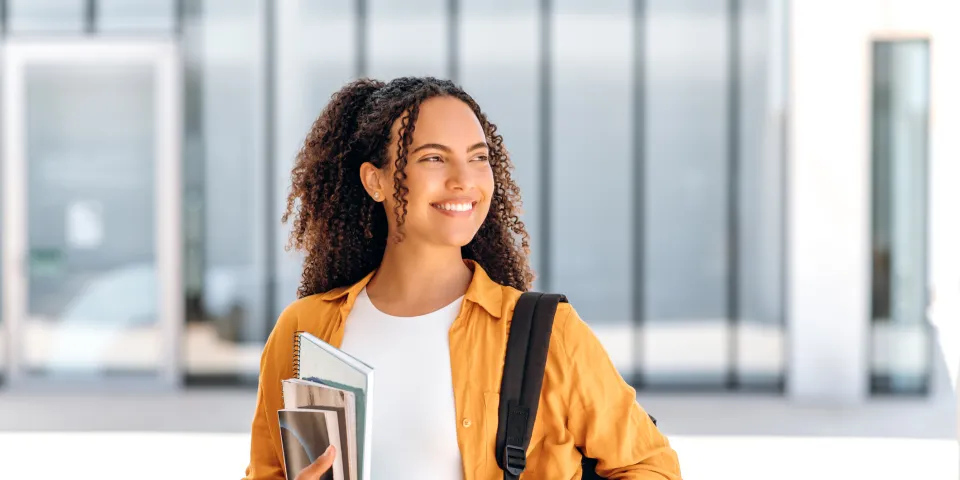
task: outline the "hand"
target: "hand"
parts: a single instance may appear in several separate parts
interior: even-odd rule
[[[310,465],[297,474],[294,480],[317,480],[332,467],[337,453],[334,446],[330,445],[323,454],[319,457]]]

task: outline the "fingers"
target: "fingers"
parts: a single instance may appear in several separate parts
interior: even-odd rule
[[[319,457],[309,466],[303,470],[296,476],[296,480],[313,480],[317,479],[331,468],[336,457],[336,451],[335,446],[331,445],[325,450],[324,454]]]

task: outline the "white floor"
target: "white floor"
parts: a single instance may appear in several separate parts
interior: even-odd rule
[[[949,354],[946,362],[937,362],[935,392],[925,399],[900,398],[872,399],[860,405],[836,406],[798,404],[778,396],[720,395],[641,395],[640,403],[657,417],[678,452],[686,480],[695,480],[890,479],[957,480],[960,476],[960,448],[957,441],[958,428],[957,399],[947,366],[956,366]],[[249,426],[255,403],[255,392],[248,390],[189,390],[170,393],[126,392],[59,395],[37,392],[0,390],[0,478],[60,479],[65,478],[126,479],[240,479],[248,458]]]
[[[952,440],[872,438],[696,436],[672,435],[673,445],[680,456],[685,480],[800,480],[900,479],[956,480],[960,474],[957,442]],[[125,479],[240,479],[247,459],[248,438],[244,433],[70,432],[64,433],[0,433],[0,464],[5,478],[55,479],[68,478]]]
[[[927,400],[875,400],[859,406],[835,407],[795,404],[782,398],[734,395],[704,396],[642,396],[641,403],[656,415],[680,456],[685,480],[897,479],[956,480],[960,477],[960,455],[957,441],[955,401],[951,391],[941,391]],[[249,422],[256,396],[251,391],[189,391],[172,394],[136,394],[55,396],[10,392],[0,394],[0,470],[3,478],[57,479],[62,478],[137,479],[240,479],[247,461]]]

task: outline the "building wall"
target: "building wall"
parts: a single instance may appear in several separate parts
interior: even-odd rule
[[[279,312],[296,297],[301,256],[284,250],[289,228],[280,225],[293,160],[309,127],[335,90],[356,76],[431,75],[456,79],[478,100],[505,137],[525,199],[523,218],[533,239],[533,264],[539,275],[535,288],[565,292],[600,338],[624,377],[644,389],[784,389],[797,399],[856,402],[870,393],[871,354],[877,333],[870,320],[870,132],[871,38],[917,34],[931,38],[930,285],[935,294],[930,316],[939,332],[957,331],[960,231],[952,220],[960,193],[952,184],[959,177],[957,131],[960,97],[946,85],[957,85],[958,34],[949,25],[940,2],[784,0],[648,0],[558,1],[418,0],[400,8],[391,1],[217,0],[190,2],[180,11],[159,0],[148,10],[98,10],[106,19],[89,26],[83,9],[24,9],[25,2],[10,2],[7,36],[95,34],[115,39],[120,27],[179,37],[184,67],[184,231],[187,322],[182,343],[184,373],[196,381],[255,382],[260,349]],[[943,342],[956,370],[960,343]]]
[[[943,362],[936,345],[946,332],[956,332],[955,306],[960,280],[957,250],[958,230],[950,214],[960,202],[954,185],[960,148],[952,131],[956,131],[960,107],[955,90],[958,68],[958,35],[950,28],[943,2],[867,1],[832,2],[806,1],[790,3],[790,92],[791,112],[788,142],[788,296],[789,354],[788,391],[792,397],[812,401],[859,402],[869,393],[868,372],[879,332],[870,322],[871,114],[871,49],[874,39],[927,38],[931,44],[929,151],[929,276],[927,288],[933,292],[930,316],[938,328],[932,331],[933,362]],[[947,362],[955,369],[957,356],[955,343],[945,351]]]

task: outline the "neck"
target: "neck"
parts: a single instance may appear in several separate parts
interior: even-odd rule
[[[428,313],[447,305],[464,294],[470,283],[473,273],[463,261],[460,249],[455,247],[439,247],[413,244],[407,240],[398,244],[391,242],[386,247],[382,261],[374,276],[367,285],[367,293],[371,300],[383,312],[398,316],[410,316]]]

